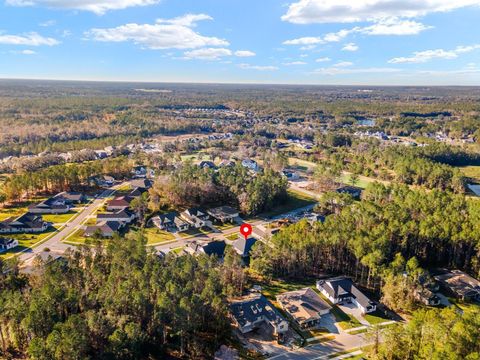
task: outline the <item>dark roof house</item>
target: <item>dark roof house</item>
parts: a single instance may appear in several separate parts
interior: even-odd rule
[[[316,285],[318,290],[334,304],[340,303],[352,303],[362,310],[363,313],[368,313],[376,310],[376,305],[356,287],[351,279],[346,277],[338,277],[325,280],[319,280]]]
[[[129,207],[131,202],[135,199],[134,198],[130,196],[120,196],[108,201],[107,205],[107,209],[108,211],[125,209]]]
[[[448,270],[441,274],[434,276],[435,279],[440,283],[441,287],[448,291],[456,297],[463,300],[480,301],[480,281],[459,270],[454,270],[448,271]]]
[[[239,217],[239,211],[229,206],[221,206],[216,208],[210,209],[206,212],[214,218],[222,222],[232,221],[236,218]]]
[[[213,241],[206,243],[199,243],[195,241],[190,243],[185,249],[185,252],[192,254],[205,254],[209,256],[213,255],[219,258],[223,258],[225,251],[226,247],[226,243],[222,240],[223,241]]]
[[[28,209],[30,213],[41,214],[54,214],[67,213],[70,209],[70,207],[62,197],[56,197],[52,197],[45,200],[39,203],[30,205]]]
[[[244,257],[248,257],[253,246],[257,241],[257,239],[250,237],[246,239],[244,237],[240,237],[240,238],[234,241],[232,245],[235,250],[240,256]]]
[[[188,223],[181,219],[177,212],[169,212],[171,213],[161,214],[152,218],[151,221],[157,227],[162,230],[165,230],[170,232],[185,231],[191,226]]]
[[[94,236],[92,235],[98,234],[103,237],[112,237],[113,235],[124,227],[124,223],[116,221],[103,221],[94,226],[87,226],[83,234],[87,237]]]
[[[26,213],[16,218],[10,218],[0,222],[0,233],[38,233],[47,230],[49,224],[43,220],[42,216],[36,214],[30,213]]]

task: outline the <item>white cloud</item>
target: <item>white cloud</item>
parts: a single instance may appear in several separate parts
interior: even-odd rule
[[[132,23],[112,28],[98,29],[100,28],[92,29],[85,35],[97,41],[108,42],[123,42],[130,41],[150,49],[191,49],[209,46],[228,46],[229,44],[226,40],[215,37],[204,36],[196,32],[192,29],[199,20],[212,20],[210,16],[203,14],[188,14],[183,16],[172,19],[158,19],[155,24],[140,24]]]
[[[410,35],[416,35],[426,30],[434,28],[432,27],[415,21],[409,20],[404,20],[393,17],[392,18],[382,19],[377,22],[373,25],[362,28],[358,28],[352,29],[357,32],[369,35],[395,35],[399,36]]]
[[[240,57],[252,57],[257,55],[254,52],[246,50],[237,50],[239,51],[235,51],[235,56]]]
[[[232,55],[232,51],[228,49],[224,48],[201,48],[203,49],[198,49],[190,51],[185,52],[184,55],[186,59],[191,59],[212,60],[217,60],[223,57]]]
[[[345,51],[354,52],[359,50],[358,44],[357,46],[355,43],[348,43],[343,46],[342,51]]]
[[[334,67],[349,67],[353,65],[353,63],[348,61],[340,61],[342,62],[337,62],[337,63],[332,66]]]
[[[13,50],[9,52],[12,54],[29,55],[33,55],[37,54],[36,52],[32,50],[27,49],[25,50],[17,51]]]
[[[332,60],[328,57],[322,57],[315,60],[317,62],[328,62]]]
[[[367,21],[372,21],[394,17],[414,18],[436,12],[445,12],[469,6],[476,6],[480,5],[478,0],[374,0],[300,0],[290,5],[286,14],[282,16],[282,20],[298,24],[321,23],[347,23]]]
[[[99,15],[103,15],[110,10],[114,10],[125,9],[131,7],[152,5],[158,3],[160,0],[6,0],[5,4],[12,6],[41,6],[51,8],[55,8],[71,10],[81,10],[93,12]]]
[[[476,45],[464,46],[459,46],[453,50],[449,50],[439,49],[429,50],[414,52],[412,56],[408,57],[400,57],[392,58],[387,62],[395,64],[406,63],[425,63],[435,59],[453,59],[457,58],[460,54],[467,53],[475,50],[480,49],[480,44],[474,44]]]
[[[53,38],[48,37],[44,37],[35,32],[32,32],[20,35],[16,35],[0,34],[0,44],[12,45],[35,46],[39,46],[43,45],[50,46],[58,45],[60,42]]]
[[[239,64],[239,67],[243,69],[251,70],[266,71],[274,71],[279,69],[278,67],[274,66],[264,66],[254,65],[243,63],[244,64]]]
[[[351,33],[351,30],[340,30],[339,32],[329,33],[323,36],[313,37],[304,37],[288,40],[283,42],[284,45],[303,45],[309,47],[305,50],[310,50],[312,46],[320,44],[324,44],[332,42],[339,42]]]
[[[308,64],[306,62],[302,61],[291,61],[293,62],[289,62],[283,63],[283,65],[288,66],[304,65]]]
[[[402,71],[394,68],[357,68],[343,67],[333,66],[328,68],[322,68],[314,70],[313,74],[326,75],[333,76],[337,75],[356,74],[363,74],[386,73],[394,73]]]
[[[54,20],[50,20],[43,22],[39,23],[39,26],[44,27],[48,27],[52,26],[56,24],[56,21]]]

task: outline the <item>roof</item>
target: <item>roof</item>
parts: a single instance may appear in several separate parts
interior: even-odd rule
[[[122,197],[117,197],[113,199],[108,202],[107,206],[123,206],[127,207],[131,204],[130,203],[134,198],[130,196],[120,196]]]
[[[132,215],[133,214],[129,211],[124,209],[125,210],[120,210],[116,212],[108,213],[97,214],[97,219],[118,219],[118,218],[127,220],[131,219]]]
[[[233,246],[237,252],[244,256],[248,256],[253,246],[257,241],[257,239],[250,237],[246,239],[242,237],[233,242]]]
[[[453,270],[439,275],[435,276],[435,279],[447,286],[453,291],[461,296],[470,296],[476,293],[480,294],[480,281],[459,270]]]
[[[87,226],[86,230],[85,231],[85,235],[92,235],[99,231],[103,234],[112,232],[112,233],[117,231],[121,229],[124,225],[120,222],[116,221],[104,221],[94,226]]]
[[[431,291],[423,287],[418,288],[414,289],[414,292],[419,298],[427,300],[438,301],[441,299],[435,294]]]
[[[29,213],[28,212],[16,218],[11,218],[7,219],[2,222],[0,222],[0,226],[14,228],[18,227],[25,228],[23,227],[30,228],[39,228],[43,227],[45,223],[41,215]]]
[[[54,197],[51,197],[39,203],[30,205],[28,208],[31,209],[39,208],[40,210],[41,208],[48,209],[65,209],[69,207],[65,203],[65,199],[62,197],[58,197],[58,195]]]
[[[347,297],[351,297],[355,298],[356,302],[362,306],[366,307],[374,303],[366,296],[355,286],[350,278],[344,277],[338,277],[334,278],[325,280],[319,280],[316,285],[322,287],[332,298]]]
[[[182,220],[177,212],[169,212],[171,213],[161,214],[153,218],[152,221],[155,223],[157,223],[162,226],[181,226],[186,224],[186,222]]]
[[[259,320],[259,317],[263,316],[269,322],[276,325],[285,320],[280,314],[262,294],[256,294],[233,302],[229,306],[232,315],[240,326],[243,327]]]
[[[146,189],[150,188],[153,184],[153,183],[151,180],[147,179],[135,179],[130,181],[130,185],[134,188],[141,188]]]
[[[209,209],[207,212],[212,216],[216,218],[225,218],[234,217],[238,215],[238,210],[235,209],[229,206],[222,206],[217,208]]]
[[[80,201],[84,199],[85,197],[85,195],[81,193],[77,192],[63,192],[58,194],[54,197],[59,198],[61,198],[66,199],[72,201]]]
[[[213,169],[216,167],[214,163],[211,161],[202,161],[199,163],[199,167],[205,168],[206,167]]]
[[[188,208],[190,209],[186,209],[183,213],[188,216],[193,217],[202,217],[208,215],[206,210],[201,208]]]
[[[205,244],[198,243],[195,241],[191,243],[188,245],[195,253],[200,254],[198,253],[203,253],[209,256],[214,255],[220,258],[224,256],[226,245],[225,241],[221,240],[222,241],[212,241]]]
[[[311,288],[305,288],[303,289],[284,293],[276,297],[281,306],[298,322],[301,323],[307,321],[313,317],[317,318],[320,313],[330,310],[331,306],[324,300]]]
[[[4,246],[4,247],[16,242],[16,240],[11,238],[8,238],[0,237],[0,246]]]

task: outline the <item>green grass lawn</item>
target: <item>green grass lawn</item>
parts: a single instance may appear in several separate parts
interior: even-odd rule
[[[372,325],[374,325],[389,321],[391,320],[380,312],[379,311],[375,311],[375,312],[367,314],[364,315],[365,320],[366,320]]]
[[[213,224],[214,227],[222,231],[224,231],[232,228],[238,225],[236,224],[235,224],[227,222],[228,223],[219,223]]]
[[[175,236],[167,231],[163,231],[157,228],[145,228],[144,230],[143,228],[143,233],[147,240],[147,245],[155,245],[164,243],[169,242],[175,240]]]
[[[64,223],[68,222],[71,218],[77,214],[77,212],[75,211],[70,210],[70,211],[64,214],[59,214],[57,215],[53,214],[49,214],[43,215],[44,222],[45,221],[50,222],[56,224]]]
[[[312,162],[292,157],[288,158],[289,166],[296,168],[296,169],[301,171],[314,170],[316,167],[318,165]]]
[[[465,176],[470,178],[474,180],[479,183],[480,183],[480,166],[465,166],[463,167],[458,167],[458,168]]]
[[[233,233],[224,237],[227,237],[225,238],[232,241],[237,240],[239,236],[238,235],[237,233]]]
[[[258,216],[265,217],[272,217],[280,215],[312,204],[316,203],[316,199],[313,198],[301,192],[292,189],[288,189],[288,197],[286,201],[282,204],[280,204],[273,209],[267,212],[261,214]]]
[[[362,188],[366,188],[369,184],[376,181],[375,179],[366,177],[364,176],[359,176],[359,178],[355,186]],[[347,185],[352,185],[350,181],[351,177],[351,174],[345,173],[339,178],[341,182]]]
[[[16,239],[19,241],[19,245],[15,248],[1,254],[0,257],[3,259],[11,257],[15,254],[21,251],[34,246],[51,235],[56,232],[56,228],[50,227],[45,232],[37,234],[9,234],[4,236],[6,237]]]
[[[331,312],[334,316],[339,325],[343,330],[357,327],[362,326],[360,322],[354,317],[342,311],[341,309],[334,305],[335,306],[332,306]]]
[[[77,244],[85,244],[87,240],[87,239],[84,235],[84,231],[81,229],[80,229],[71,234],[64,242],[66,243]]]
[[[316,289],[315,285],[315,279],[307,279],[302,281],[286,280],[273,280],[267,283],[261,283],[262,289],[262,294],[269,299],[274,301],[276,300],[276,296],[280,294],[285,292],[292,291],[300,289],[307,287],[312,287],[310,288]]]

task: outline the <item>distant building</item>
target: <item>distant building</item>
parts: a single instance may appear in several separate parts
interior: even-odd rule
[[[125,223],[117,221],[103,221],[94,226],[87,226],[84,232],[84,236],[89,237],[93,236],[97,234],[103,237],[111,237],[117,232],[121,230],[125,225]]]
[[[199,167],[204,168],[212,169],[216,169],[216,168],[215,164],[211,161],[202,161],[199,163]]]
[[[219,167],[233,167],[235,166],[235,162],[230,160],[223,160],[219,163]]]
[[[134,167],[133,168],[131,172],[136,177],[146,177],[147,173],[147,171],[146,167],[142,166],[136,166]]]
[[[35,214],[62,214],[67,213],[70,209],[70,205],[67,204],[65,198],[56,196],[58,197],[52,197],[39,203],[30,205],[28,208],[28,212]]]
[[[180,218],[179,214],[175,212],[169,212],[171,213],[161,214],[152,218],[151,221],[155,226],[162,230],[170,232],[181,232],[189,230],[190,225],[186,222]]]
[[[277,301],[285,312],[289,314],[297,323],[302,328],[310,328],[318,325],[322,316],[328,314],[332,307],[324,300],[311,288],[305,288],[300,290],[292,291],[281,294],[276,297]]]
[[[128,224],[134,221],[136,217],[134,213],[126,209],[125,209],[110,213],[101,213],[97,214],[97,222],[111,221],[120,222],[127,224]]]
[[[317,289],[334,304],[352,303],[358,307],[363,313],[368,313],[376,311],[376,304],[366,296],[355,286],[350,278],[342,277],[338,277],[325,280],[321,280],[317,281]]]
[[[243,334],[248,333],[265,324],[271,326],[274,335],[278,336],[287,332],[288,330],[288,323],[265,297],[259,293],[254,295],[250,295],[239,300],[232,302],[229,307],[233,319],[239,330]]]
[[[414,289],[413,293],[416,300],[423,303],[428,306],[436,306],[440,305],[441,301],[440,297],[438,296],[434,293],[426,288],[420,287]]]
[[[255,172],[260,170],[260,168],[258,164],[255,160],[250,159],[246,159],[242,161],[242,165],[250,170],[255,171]]]
[[[17,233],[38,233],[46,231],[49,225],[48,223],[44,221],[41,215],[30,213],[26,213],[16,218],[10,218],[0,222],[0,233],[8,234]]]
[[[129,182],[133,189],[134,188],[144,189],[146,190],[150,189],[152,187],[153,183],[151,180],[147,179],[134,179]]]
[[[246,239],[243,236],[238,239],[234,241],[232,247],[233,245],[234,250],[243,258],[248,257],[253,246],[257,241],[257,239],[250,237]]]
[[[442,274],[434,276],[435,280],[439,282],[441,287],[449,292],[449,293],[462,300],[475,301],[480,301],[480,281],[459,270],[453,270],[449,271],[446,271]]]
[[[73,204],[79,204],[84,203],[87,201],[87,197],[83,194],[78,192],[61,192],[55,196],[55,198],[59,198],[64,200],[66,204],[70,205]]]
[[[356,199],[360,199],[363,189],[355,186],[350,186],[347,185],[339,187],[336,191],[338,193],[348,194],[351,196]]]
[[[239,211],[229,206],[222,206],[220,207],[219,207],[207,210],[207,213],[215,219],[221,222],[233,222],[235,219],[239,217]]]
[[[129,207],[131,202],[135,199],[134,198],[129,196],[121,196],[113,199],[107,202],[107,210],[110,211],[123,210]]]
[[[191,208],[184,211],[180,214],[181,218],[191,225],[192,226],[196,228],[200,228],[206,226],[211,226],[212,224],[210,220],[209,221],[210,217],[206,210],[199,208]]]
[[[298,173],[294,171],[289,170],[285,170],[283,171],[282,172],[283,176],[287,178],[287,180],[291,181],[298,180],[300,177]]]
[[[194,241],[188,244],[184,249],[185,253],[193,255],[197,255],[204,254],[209,256],[213,255],[221,259],[224,255],[226,247],[226,243],[222,240],[223,241],[213,241],[206,243],[202,243]]]
[[[0,252],[4,252],[16,247],[17,246],[19,245],[18,240],[9,238],[0,237]]]

